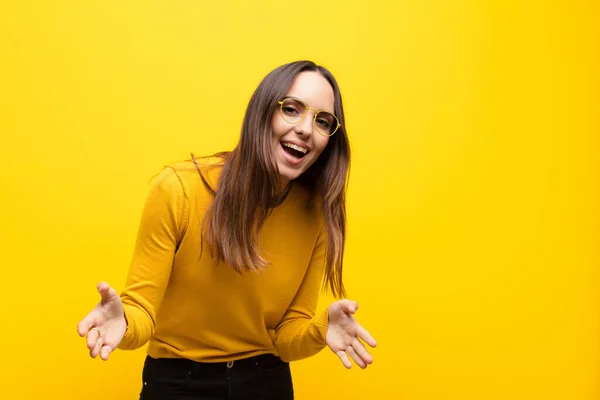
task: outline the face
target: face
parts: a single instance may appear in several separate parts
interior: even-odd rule
[[[330,138],[319,133],[314,124],[316,109],[334,113],[334,94],[333,89],[327,80],[317,72],[306,71],[299,74],[285,97],[298,98],[309,107],[306,111],[306,116],[302,121],[294,124],[289,122],[297,111],[294,106],[284,109],[289,116],[284,120],[279,108],[275,112],[272,120],[271,153],[277,164],[279,171],[282,185],[286,185],[290,181],[296,179],[310,167],[318,158],[327,145]],[[317,119],[317,126],[321,127],[328,122]]]

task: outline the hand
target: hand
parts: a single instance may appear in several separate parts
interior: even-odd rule
[[[122,302],[117,292],[106,283],[102,282],[96,287],[101,296],[101,300],[91,312],[78,324],[77,329],[80,336],[87,336],[87,346],[90,351],[90,357],[95,358],[100,354],[101,359],[106,361],[110,353],[117,348],[125,333],[127,326]]]
[[[343,364],[347,368],[351,368],[351,363],[348,357],[349,354],[357,365],[363,369],[373,362],[373,358],[367,351],[361,340],[365,342],[372,347],[376,347],[376,341],[355,319],[353,315],[358,310],[358,305],[355,301],[347,300],[341,300],[330,305],[328,313],[329,315],[329,320],[326,338],[326,343],[334,353],[338,355]]]

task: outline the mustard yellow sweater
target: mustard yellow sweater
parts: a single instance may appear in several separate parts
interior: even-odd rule
[[[271,265],[259,272],[239,274],[225,264],[214,265],[205,242],[201,256],[201,222],[212,197],[203,184],[192,161],[168,165],[151,183],[144,209],[125,288],[121,294],[128,327],[119,349],[136,349],[149,342],[147,352],[151,357],[186,358],[203,362],[220,362],[269,353],[277,355],[287,362],[312,356],[324,348],[327,325],[327,311],[315,315],[324,270],[326,243],[322,214],[316,205],[308,206],[308,192],[298,185],[294,185],[283,203],[274,209],[266,221],[259,237],[261,253]],[[221,167],[200,165],[212,188],[216,188]],[[215,159],[202,160],[204,164],[214,163]]]

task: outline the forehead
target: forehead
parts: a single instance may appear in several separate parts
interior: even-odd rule
[[[327,111],[334,112],[334,94],[333,89],[329,82],[320,74],[318,72],[306,71],[299,74],[296,78],[293,84],[289,90],[287,96],[299,98],[305,102],[308,106]]]

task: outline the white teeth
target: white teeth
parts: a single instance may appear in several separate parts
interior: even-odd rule
[[[308,150],[305,148],[298,146],[294,144],[288,143],[282,143],[283,145],[287,147],[298,151],[304,154],[306,154]]]

